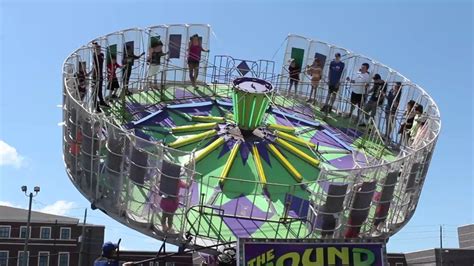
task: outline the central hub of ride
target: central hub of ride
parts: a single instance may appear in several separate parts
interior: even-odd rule
[[[261,79],[245,77],[234,79],[233,84],[233,104],[234,108],[233,110],[234,120],[244,136],[249,135],[257,128],[261,125],[265,113],[268,108],[273,91],[273,86],[268,82]]]

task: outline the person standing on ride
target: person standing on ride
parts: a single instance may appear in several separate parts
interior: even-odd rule
[[[196,87],[196,81],[198,77],[199,73],[199,65],[201,58],[201,52],[209,52],[209,50],[203,48],[199,37],[196,33],[195,35],[191,36],[190,41],[188,47],[188,57],[187,59],[189,71],[189,77],[193,87]]]
[[[309,98],[307,101],[316,104],[316,99],[317,91],[320,81],[322,77],[322,66],[321,62],[319,58],[315,58],[311,66],[307,66],[307,74],[311,76],[311,89],[310,93]]]
[[[341,56],[340,53],[336,53],[334,60],[331,61],[329,68],[328,94],[326,98],[325,104],[322,111],[327,112],[325,113],[330,113],[333,107],[337,94],[339,90],[340,83],[340,79],[344,70],[345,64],[340,60]]]
[[[295,91],[295,95],[297,95],[297,87],[300,80],[300,77],[301,67],[299,67],[294,59],[292,59],[291,58],[289,67],[288,69],[290,80],[288,91],[287,95],[289,96],[291,93],[291,87],[294,86]]]
[[[395,84],[385,97],[387,100],[387,104],[385,107],[386,130],[386,134],[387,140],[391,134],[394,127],[394,124],[397,112],[401,97],[401,93],[402,83],[400,82],[396,82]]]
[[[162,232],[166,233],[174,234],[174,230],[172,229],[174,216],[179,206],[179,192],[181,188],[189,188],[192,183],[192,179],[189,184],[180,179],[175,183],[178,187],[178,193],[175,195],[169,195],[162,193],[162,197],[160,203],[160,207],[162,211],[161,218]]]
[[[406,144],[408,139],[409,139],[409,134],[413,124],[415,116],[415,110],[414,110],[416,103],[414,100],[410,100],[407,104],[406,111],[405,109],[404,115],[403,122],[400,127],[398,133],[402,135],[401,138],[402,143]]]
[[[97,112],[101,112],[100,106],[104,106],[109,107],[107,103],[104,101],[103,92],[103,67],[104,55],[101,51],[101,46],[96,42],[92,42],[93,48],[93,74],[92,78],[94,83],[94,104]],[[97,104],[97,98],[98,97],[99,101]]]
[[[366,126],[367,121],[370,117],[374,118],[376,114],[378,104],[380,101],[380,99],[384,100],[383,99],[382,95],[385,90],[386,92],[386,83],[383,79],[382,81],[380,74],[375,74],[373,78],[373,82],[372,89],[368,92],[372,94],[371,95],[368,100],[363,109],[365,114],[364,115],[362,119],[363,120],[359,126]]]
[[[350,101],[351,105],[350,107],[350,111],[347,117],[351,117],[355,106],[357,106],[360,108],[364,100],[364,97],[367,93],[367,89],[369,85],[370,81],[370,76],[368,71],[369,67],[370,67],[368,63],[363,63],[359,71],[353,79],[347,78],[347,81],[353,83]],[[359,117],[359,112],[357,112],[357,113]]]
[[[79,62],[78,67],[78,72],[75,73],[75,76],[78,88],[79,95],[81,100],[83,100],[85,96],[87,91],[86,84],[86,79],[88,75],[87,71],[86,70],[86,62]]]
[[[134,63],[135,60],[140,58],[145,54],[144,52],[138,56],[134,54],[133,47],[134,46],[129,45],[125,45],[126,49],[126,53],[123,58],[122,61],[123,68],[122,71],[122,85],[124,89],[129,95],[130,91],[128,90],[128,86],[130,78]]]
[[[147,75],[148,82],[150,87],[156,88],[156,81],[158,72],[160,71],[161,57],[167,54],[168,54],[168,52],[164,53],[163,50],[163,44],[160,40],[156,42],[151,44],[151,46],[149,49],[147,59],[148,64],[149,62],[149,67]]]
[[[110,61],[107,65],[107,77],[108,81],[107,88],[112,93],[111,98],[117,98],[116,92],[120,86],[117,78],[116,73],[117,69],[122,67],[116,61],[116,55],[111,55],[110,57]]]
[[[410,130],[409,137],[410,135],[410,143],[412,143],[415,139],[418,133],[420,128],[423,127],[427,120],[427,117],[423,110],[423,105],[419,104],[418,103],[415,107],[415,116],[413,122],[413,124]]]

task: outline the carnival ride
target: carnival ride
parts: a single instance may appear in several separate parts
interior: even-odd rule
[[[198,33],[203,48],[209,49],[210,26],[182,24],[123,30],[96,39],[76,50],[66,59],[63,68],[63,154],[68,175],[79,191],[97,208],[121,223],[154,238],[190,248],[203,248],[206,253],[218,253],[220,244],[232,245],[238,238],[295,239],[307,238],[324,239],[365,239],[383,242],[406,224],[415,211],[441,126],[439,111],[433,99],[420,87],[389,67],[363,56],[324,42],[295,35],[288,35],[282,62],[237,59],[227,55],[215,55],[211,64],[207,53],[202,54],[196,86],[191,86],[186,63],[189,37]],[[349,96],[352,84],[344,82],[346,77],[351,77],[362,63],[370,63],[370,75],[380,74],[390,89],[397,81],[402,84],[399,104],[392,116],[383,111],[387,102],[383,100],[374,117],[370,117],[366,127],[358,127],[358,117],[342,117],[350,109]],[[81,67],[88,73],[94,69],[94,42],[102,46],[106,63],[113,57],[118,62],[132,55],[146,54],[134,61],[129,81],[124,81],[125,72],[117,71],[121,82],[119,98],[109,100],[110,108],[102,108],[103,112],[96,112],[96,95],[99,83],[105,91],[107,81],[100,83],[88,76],[81,82],[77,74]],[[288,63],[292,58],[302,67],[312,62],[315,57],[323,62],[323,78],[318,90],[317,104],[306,103],[311,81],[303,70],[297,93],[289,93]],[[324,81],[328,74],[328,65],[336,53],[340,54],[345,66],[333,111],[327,114],[320,110],[328,91]],[[416,135],[407,140],[407,136],[396,132],[406,121],[403,113],[410,99],[425,107],[426,121]],[[152,82],[146,74],[148,67],[146,56],[152,43],[159,41],[164,44],[163,50],[168,53]],[[165,203],[176,203],[176,210],[168,211]],[[172,217],[172,226],[168,228],[163,217]],[[364,110],[355,107],[357,112],[364,115]]]

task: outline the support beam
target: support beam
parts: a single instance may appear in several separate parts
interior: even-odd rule
[[[212,122],[223,123],[225,122],[225,118],[224,117],[208,116],[191,116],[191,120],[197,122]]]
[[[313,143],[294,136],[280,131],[275,131],[276,136],[277,136],[288,141],[290,141],[298,144],[303,146],[307,146],[314,149],[315,147],[316,149],[316,144]]]
[[[252,152],[254,160],[257,170],[260,180],[261,184],[265,187],[267,183],[267,180],[264,171],[260,156],[256,145],[253,145],[252,148]]]
[[[320,162],[320,161],[314,158],[313,158],[304,152],[299,149],[288,142],[280,138],[277,138],[276,141],[282,147],[296,155],[298,157],[304,160],[310,164],[316,167],[319,166]]]
[[[293,127],[287,126],[276,124],[268,124],[268,128],[271,129],[280,131],[288,133],[295,133],[295,128]]]
[[[273,144],[269,143],[268,146],[273,155],[277,158],[284,167],[293,177],[298,183],[302,181],[303,179],[302,175],[297,171],[294,167]]]
[[[168,105],[167,108],[172,109],[188,108],[192,108],[199,107],[209,106],[213,104],[212,101],[206,101],[202,102],[188,103],[180,104]]]
[[[194,143],[216,135],[217,133],[217,131],[213,129],[212,130],[206,131],[188,138],[181,138],[167,145],[172,148],[177,148],[188,145],[192,143]]]
[[[217,125],[216,121],[212,123],[200,123],[192,125],[180,126],[176,126],[178,127],[171,128],[172,133],[187,132],[198,131],[202,130],[211,129],[215,128]]]
[[[187,121],[192,121],[192,120],[191,116],[186,113],[183,112],[176,109],[166,109],[169,111],[173,113],[174,113]]]
[[[328,136],[339,144],[343,147],[349,151],[351,151],[354,149],[348,145],[337,137],[337,136],[333,134],[329,131],[325,129],[321,131]]]
[[[234,144],[234,145],[221,173],[219,182],[222,184],[224,183],[228,174],[229,173],[240,147],[240,141],[239,141]]]
[[[164,110],[159,110],[159,111],[152,113],[148,115],[137,121],[133,121],[132,123],[135,127],[136,126],[151,119],[156,116],[162,113],[163,111]]]
[[[224,137],[219,137],[209,145],[203,149],[202,149],[196,153],[198,154],[195,157],[195,161],[196,163],[203,159],[205,157],[214,150],[216,149],[224,143]]]
[[[283,116],[289,118],[293,119],[314,127],[319,127],[321,124],[319,122],[313,121],[308,120],[297,116],[298,115],[293,114],[290,114],[277,109],[273,109],[272,112]]]

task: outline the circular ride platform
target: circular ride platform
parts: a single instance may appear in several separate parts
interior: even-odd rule
[[[134,29],[112,33],[78,49],[66,59],[64,66],[64,104],[63,153],[68,175],[81,193],[97,208],[124,224],[152,237],[175,244],[198,248],[211,253],[217,250],[216,245],[227,243],[231,245],[240,238],[289,239],[313,238],[324,239],[363,239],[384,241],[406,224],[415,211],[440,128],[439,112],[435,103],[425,91],[395,71],[381,64],[338,47],[294,35],[288,36],[281,74],[274,74],[275,62],[264,60],[243,60],[225,56],[215,56],[212,65],[203,53],[196,87],[189,79],[186,61],[187,38],[198,33],[202,47],[209,49],[209,26],[185,24]],[[328,111],[322,107],[328,92],[324,81],[319,86],[316,104],[306,103],[312,79],[302,71],[297,93],[289,93],[288,63],[292,57],[301,67],[317,57],[325,59],[326,76],[330,58],[336,53],[341,53],[346,66],[341,82],[347,77],[352,77],[361,63],[371,62],[372,74],[379,73],[384,77],[388,91],[399,82],[403,87],[396,110],[391,105],[385,113],[387,102],[383,100],[373,117],[355,106],[357,116],[344,116],[350,108],[349,98],[352,82],[343,82],[332,110]],[[123,62],[132,72],[117,70],[120,87],[115,98],[106,88],[107,79],[102,83],[95,77],[80,78],[79,69],[94,70],[98,43],[104,56],[104,70],[111,57]],[[426,120],[415,135],[397,134],[405,121],[403,113],[410,99],[425,107]],[[146,56],[157,39],[164,43],[163,50],[169,54],[156,76],[150,77]],[[98,87],[102,85],[109,107],[103,105],[98,113],[96,109]],[[126,59],[143,52],[144,56],[131,63]],[[367,117],[365,126],[359,126],[362,117]]]

